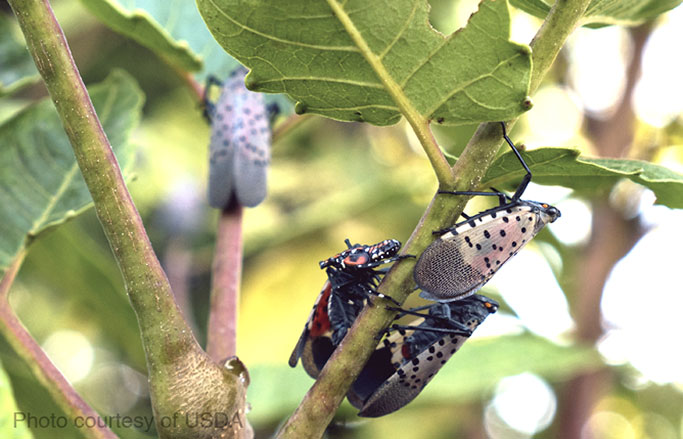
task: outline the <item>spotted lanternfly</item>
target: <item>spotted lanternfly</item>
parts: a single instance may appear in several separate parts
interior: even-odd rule
[[[295,367],[300,357],[304,368],[311,377],[315,378],[335,349],[340,343],[357,317],[372,295],[393,300],[387,296],[377,293],[376,289],[384,272],[374,268],[380,265],[392,262],[398,259],[396,255],[402,244],[396,240],[386,240],[374,245],[351,244],[347,238],[346,242],[348,249],[320,263],[321,268],[326,268],[327,280],[313,307],[301,336],[289,360],[290,367]]]
[[[462,300],[435,304],[402,312],[422,317],[407,326],[394,325],[392,328],[397,330],[380,343],[347,394],[349,401],[356,407],[360,409],[359,416],[368,417],[379,417],[393,412],[403,407],[414,399],[448,360],[464,343],[487,316],[497,311],[499,303],[484,296],[475,294]],[[428,308],[428,314],[417,312]]]
[[[548,223],[554,222],[561,215],[558,209],[545,203],[524,200],[520,199],[531,178],[531,172],[505,131],[505,125],[502,124],[504,137],[525,170],[526,174],[513,196],[509,197],[500,192],[477,192],[463,191],[453,192],[439,191],[445,194],[498,196],[500,205],[471,217],[463,215],[466,219],[447,229],[436,232],[441,235],[422,254],[415,265],[414,278],[423,298],[439,301],[448,301],[461,299],[479,290],[496,272],[503,264],[513,256],[527,243]]]
[[[266,196],[266,188],[267,173],[270,157],[271,134],[268,113],[262,94],[248,91],[244,84],[247,69],[240,67],[222,84],[214,78],[209,78],[205,91],[205,115],[211,124],[210,156],[208,197],[210,206],[222,209],[236,201],[242,206],[253,207],[259,204]],[[209,102],[208,96],[210,85],[221,85],[221,93],[215,104]]]

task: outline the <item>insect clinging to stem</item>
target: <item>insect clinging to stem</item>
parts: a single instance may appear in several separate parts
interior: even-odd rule
[[[211,125],[211,135],[209,157],[209,173],[208,196],[209,203],[212,207],[223,209],[235,202],[247,207],[253,207],[262,202],[266,195],[268,166],[270,162],[271,133],[269,116],[275,109],[267,106],[261,93],[252,92],[246,89],[244,82],[247,70],[242,67],[235,70],[223,83],[212,76],[208,78],[204,93],[204,115]],[[221,86],[221,93],[216,102],[212,103],[208,98],[209,90],[213,86]]]
[[[385,240],[373,245],[352,244],[346,239],[347,249],[319,263],[320,267],[325,269],[328,278],[318,296],[302,333],[290,357],[289,364],[293,368],[301,357],[305,371],[315,379],[333,352],[340,343],[357,317],[373,295],[381,298],[385,298],[395,303],[393,299],[375,291],[385,271],[375,269],[379,266],[396,261],[402,257],[397,255],[402,243],[393,239]]]
[[[466,341],[477,327],[491,314],[496,312],[499,306],[497,302],[482,295],[474,294],[462,300],[445,303],[437,303],[424,307],[401,311],[400,315],[414,315],[420,318],[409,325],[393,325],[389,331],[390,335],[380,342],[347,394],[349,401],[360,410],[359,417],[379,417],[398,410],[416,398],[434,376]],[[427,313],[418,312],[426,309]]]
[[[421,296],[429,300],[444,301],[458,300],[464,298],[480,289],[497,271],[503,264],[513,256],[547,224],[553,222],[561,216],[560,211],[549,204],[520,199],[532,178],[531,172],[521,155],[507,135],[504,123],[501,122],[504,138],[521,164],[526,173],[514,194],[510,197],[499,191],[490,192],[476,191],[438,191],[442,194],[485,196],[496,196],[500,200],[500,205],[471,216],[463,215],[465,219],[449,228],[435,232],[440,235],[419,257],[414,270],[414,279],[418,287],[422,289]]]

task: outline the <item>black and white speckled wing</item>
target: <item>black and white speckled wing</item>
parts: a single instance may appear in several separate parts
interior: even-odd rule
[[[544,217],[532,207],[524,204],[497,211],[493,210],[489,213],[459,224],[452,230],[443,234],[426,249],[417,261],[414,272],[414,278],[418,287],[422,289],[421,296],[429,300],[442,301],[459,300],[472,294],[481,288],[503,264],[518,252],[545,224]]]
[[[210,144],[210,160],[208,196],[210,205],[217,208],[224,208],[232,201],[233,195],[242,206],[252,207],[258,205],[266,196],[267,171],[270,159],[270,148],[271,136],[265,103],[261,94],[248,91],[244,84],[246,69],[239,67],[225,82],[212,115],[212,132]]]
[[[397,410],[409,403],[416,397],[450,358],[464,343],[468,337],[459,335],[447,335],[434,343],[410,361],[404,364],[371,395],[365,402],[358,416],[367,417],[379,417]]]
[[[351,389],[356,393],[348,397],[353,404],[352,397],[364,403],[354,405],[361,408],[359,416],[368,417],[383,416],[399,409],[413,400],[470,336],[459,330],[463,325],[473,332],[490,314],[497,312],[498,302],[483,296],[474,294],[461,301],[448,302],[449,312],[441,312],[444,304],[433,304],[429,310],[429,317],[414,322],[411,326],[414,330],[406,332],[404,337],[384,342],[383,349],[391,351],[391,356],[387,358],[378,356],[374,364],[368,363],[359,377],[365,377],[364,387],[359,387],[355,382]],[[452,329],[450,333],[439,332]],[[367,380],[368,376],[375,380]],[[390,369],[395,372],[389,374]]]

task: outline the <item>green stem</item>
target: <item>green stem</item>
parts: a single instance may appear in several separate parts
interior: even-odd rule
[[[394,315],[383,307],[381,301],[376,301],[380,306],[368,307],[358,318],[341,344],[335,351],[301,404],[280,431],[277,438],[314,438],[321,437],[349,388],[376,346],[376,335],[390,323]],[[558,0],[532,43],[534,64],[531,83],[534,92],[562,47],[567,37],[578,23],[590,0]],[[453,168],[453,174],[444,172],[435,168],[441,187],[458,190],[467,190],[477,187],[494,158],[502,140],[500,124],[488,123],[480,126]],[[467,197],[445,196],[435,196],[404,248],[403,254],[419,255],[433,240],[432,232],[450,225],[462,212],[467,201]],[[414,285],[412,275],[414,259],[405,259],[394,266],[384,279],[378,290],[402,303],[411,292]],[[334,8],[334,0],[328,0],[343,23],[343,12],[340,7]],[[399,103],[402,113],[407,108]],[[439,162],[430,156],[433,165]],[[455,180],[450,179],[449,175],[455,175]],[[415,130],[415,125],[409,120]]]
[[[530,88],[530,95],[535,92],[551,67],[565,42],[568,37],[579,24],[591,0],[556,0],[552,8],[541,27],[531,42],[533,64]]]
[[[80,169],[93,199],[96,211],[122,273],[131,303],[136,313],[146,356],[152,403],[161,437],[204,437],[204,435],[227,434],[232,430],[233,436],[247,437],[251,433],[244,415],[246,382],[242,374],[214,363],[199,347],[174,300],[168,280],[154,252],[141,220],[123,180],[118,164],[72,57],[62,30],[54,16],[48,0],[9,0],[10,4],[19,22],[30,52],[50,94],[72,146]],[[240,419],[225,430],[221,425],[212,426],[206,432],[199,427],[193,428],[186,423],[203,412],[210,413],[227,413]],[[178,421],[169,427],[158,423],[169,416]]]
[[[532,71],[530,83],[530,94],[535,93],[563,46],[567,38],[580,22],[582,17],[591,0],[557,0],[537,33],[530,44],[532,51]],[[502,133],[498,123],[483,123],[478,128],[453,168],[456,183],[454,190],[469,190],[480,189],[479,185],[502,143]],[[448,202],[453,214],[453,219],[457,218],[463,211],[467,198],[463,197],[452,197],[457,199]],[[508,132],[517,121],[516,120],[507,121]]]
[[[38,69],[44,80],[73,148],[78,163],[94,202],[95,209],[121,269],[131,301],[138,317],[151,372],[158,371],[158,362],[170,361],[169,354],[159,343],[153,343],[153,338],[157,337],[158,327],[163,329],[186,348],[192,347],[194,341],[173,299],[168,281],[152,248],[139,215],[127,190],[116,159],[74,62],[62,31],[47,0],[10,0]]]

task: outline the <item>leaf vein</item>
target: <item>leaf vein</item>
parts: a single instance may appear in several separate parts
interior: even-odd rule
[[[385,89],[381,84],[344,79],[325,77],[301,77],[287,76],[285,77],[271,80],[259,81],[259,86],[264,84],[275,83],[281,83],[299,81],[308,81],[315,82],[319,81],[351,85],[361,87],[365,87],[383,90]]]
[[[243,30],[259,36],[266,39],[289,45],[325,51],[336,51],[359,52],[358,48],[354,46],[324,46],[299,42],[276,37],[256,30],[234,19],[226,13],[216,4],[215,0],[208,0],[221,15],[234,24],[242,28]]]
[[[379,60],[383,60],[386,55],[393,47],[396,43],[401,37],[409,26],[413,19],[417,10],[417,6],[418,2],[413,2],[413,8],[402,27],[397,33],[395,37],[383,51],[378,56]]]

